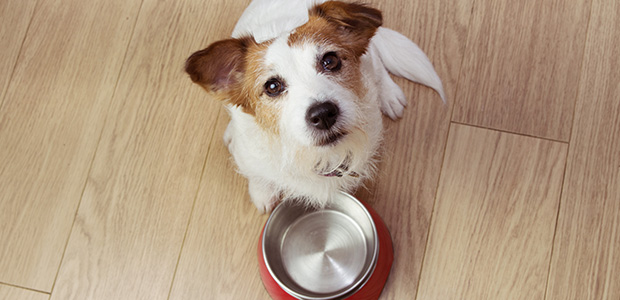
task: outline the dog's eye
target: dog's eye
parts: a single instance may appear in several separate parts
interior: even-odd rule
[[[281,80],[280,80],[276,78],[272,78],[265,83],[264,88],[267,95],[271,97],[275,97],[280,95],[284,90],[285,89],[284,85]]]
[[[338,71],[341,67],[341,61],[335,52],[329,52],[325,54],[321,60],[321,64],[324,70],[329,71]]]

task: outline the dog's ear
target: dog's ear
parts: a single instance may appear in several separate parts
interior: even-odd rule
[[[245,66],[245,55],[249,46],[254,41],[250,38],[243,38],[239,39],[228,39],[219,41],[212,44],[205,49],[193,53],[186,61],[185,70],[190,76],[191,80],[201,86],[206,90],[220,96],[230,99],[230,92],[235,89],[242,83]]]
[[[329,1],[316,6],[310,11],[311,15],[317,16],[323,18],[332,23],[338,26],[339,32],[344,38],[350,48],[358,55],[364,54],[371,38],[373,37],[378,27],[382,26],[382,14],[379,10],[360,4],[340,2],[341,1]]]

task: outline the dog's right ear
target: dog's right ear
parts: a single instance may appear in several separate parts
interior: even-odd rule
[[[201,86],[209,92],[218,94],[222,93],[227,94],[241,83],[245,67],[245,55],[249,45],[253,41],[249,38],[243,38],[239,39],[228,39],[215,42],[205,49],[193,53],[186,61],[185,70],[190,76],[191,80]]]

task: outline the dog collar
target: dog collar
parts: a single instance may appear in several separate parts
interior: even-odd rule
[[[344,160],[335,168],[330,170],[326,170],[325,168],[321,169],[319,167],[321,163],[320,161],[314,168],[317,169],[317,173],[322,176],[329,177],[342,177],[346,175],[356,178],[359,177],[359,174],[353,171],[349,171],[350,165],[352,158],[352,153],[348,152]]]
[[[356,178],[360,175],[353,171],[349,172],[348,173],[346,169],[341,169],[340,167],[335,170],[329,173],[328,173],[319,174],[326,177],[342,177],[345,175],[347,175]]]

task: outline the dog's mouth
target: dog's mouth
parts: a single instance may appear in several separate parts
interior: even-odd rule
[[[346,136],[349,133],[342,131],[335,131],[337,132],[332,132],[324,134],[318,137],[317,141],[317,145],[320,146],[327,146],[332,145],[336,143]]]

